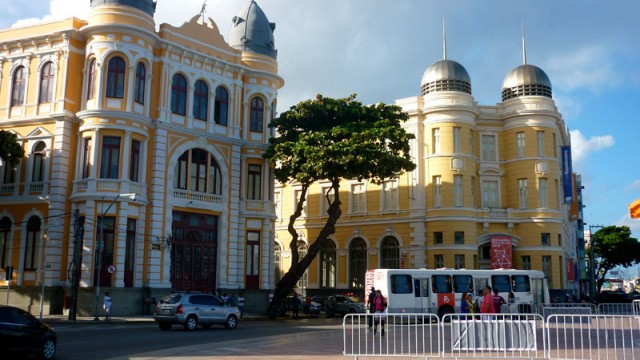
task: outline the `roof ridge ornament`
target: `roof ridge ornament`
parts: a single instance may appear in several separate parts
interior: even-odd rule
[[[526,55],[526,47],[525,38],[524,25],[522,22],[522,43],[523,61],[523,65],[525,65],[527,64]]]

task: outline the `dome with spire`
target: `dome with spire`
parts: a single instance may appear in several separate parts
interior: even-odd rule
[[[275,58],[277,57],[277,51],[275,47],[274,37],[275,23],[270,23],[262,10],[254,0],[252,0],[250,4],[241,10],[239,14],[232,19],[232,25],[229,36],[229,45],[238,50],[253,52]]]
[[[503,82],[502,89],[502,101],[503,101],[522,96],[542,96],[550,98],[552,97],[552,92],[551,83],[548,77],[544,71],[538,67],[533,65],[525,64],[520,66],[519,66],[508,73]]]
[[[90,5],[92,8],[97,6],[104,5],[120,5],[132,7],[142,11],[148,14],[153,17],[155,10],[156,6],[156,2],[152,0],[90,0]]]
[[[421,93],[423,96],[432,92],[449,91],[456,91],[471,94],[471,83],[469,75],[464,67],[459,63],[452,60],[445,59],[436,62],[433,64],[424,72],[421,83]]]

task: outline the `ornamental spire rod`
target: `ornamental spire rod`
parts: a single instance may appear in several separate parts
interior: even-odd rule
[[[443,59],[445,60],[447,59],[446,42],[446,31],[445,22],[445,18],[443,15],[442,24],[443,30],[442,28],[443,34]]]
[[[522,44],[523,60],[523,64],[525,65],[527,64],[526,55],[526,48],[525,39],[524,24],[522,24]]]

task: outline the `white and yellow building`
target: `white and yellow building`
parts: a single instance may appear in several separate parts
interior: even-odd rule
[[[328,294],[338,292],[362,293],[367,268],[465,268],[470,269],[509,268],[543,270],[549,279],[551,288],[559,289],[574,288],[575,277],[566,276],[576,262],[576,224],[569,211],[573,199],[569,133],[552,97],[551,81],[540,68],[525,63],[509,72],[502,84],[502,102],[492,106],[478,105],[472,95],[470,77],[462,64],[446,59],[432,64],[423,75],[420,95],[397,100],[396,104],[411,116],[403,127],[416,136],[411,145],[413,159],[417,166],[415,170],[385,182],[380,186],[355,179],[341,182],[342,214],[335,231],[299,284],[309,294]],[[290,265],[288,218],[293,211],[299,189],[294,184],[276,185],[276,262],[281,273]],[[321,182],[311,187],[303,215],[294,225],[300,235],[298,251],[303,252],[315,240],[327,217],[323,194],[329,185]]]
[[[201,13],[178,27],[154,22],[155,2],[150,0],[92,0],[88,20],[73,18],[0,31],[0,129],[15,133],[27,154],[16,168],[0,165],[0,265],[14,267],[11,279],[0,284],[11,288],[10,303],[37,309],[43,288],[45,313],[62,312],[69,290],[72,269],[80,268],[79,314],[93,314],[95,290],[112,292],[115,316],[141,313],[143,296],[158,296],[172,289],[236,292],[243,288],[249,305],[273,286],[274,205],[271,169],[261,157],[271,133],[267,126],[276,109],[277,91],[285,84],[279,74],[272,24],[254,1],[245,0],[245,6],[234,19],[227,43],[214,22]],[[76,240],[82,246],[80,256],[73,256]]]

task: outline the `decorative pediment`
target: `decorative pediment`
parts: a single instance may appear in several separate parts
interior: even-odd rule
[[[504,171],[498,167],[482,167],[478,170],[478,174],[482,176],[500,176],[504,175]]]
[[[40,126],[39,126],[35,128],[35,129],[25,136],[26,139],[51,138],[53,135],[44,128]]]

